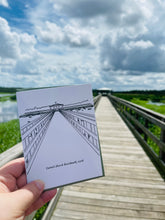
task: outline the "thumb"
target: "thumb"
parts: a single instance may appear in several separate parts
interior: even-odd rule
[[[44,184],[41,180],[37,180],[28,184],[21,189],[16,191],[12,193],[14,198],[15,198],[17,208],[22,211],[25,212],[39,197],[43,191],[44,189]]]

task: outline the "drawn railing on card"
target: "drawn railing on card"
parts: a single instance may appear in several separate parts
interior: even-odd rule
[[[99,155],[100,155],[99,145],[98,141],[96,124],[95,123],[94,115],[89,114],[79,113],[71,111],[65,111],[61,110],[60,112],[68,121],[74,128],[85,140],[94,151]]]
[[[27,130],[22,136],[22,140],[24,148],[24,155],[25,159],[26,169],[27,174],[28,174],[32,165],[34,161],[38,151],[44,138],[50,122],[54,114],[54,112],[50,112],[50,113],[45,115],[40,121],[30,129]]]
[[[38,117],[32,121],[29,120],[28,123],[27,123],[23,126],[21,128],[21,135],[24,135],[27,131],[28,133],[28,129],[29,130],[35,126],[42,121],[43,121],[44,118],[47,117],[47,116],[49,113],[45,114],[42,114]]]

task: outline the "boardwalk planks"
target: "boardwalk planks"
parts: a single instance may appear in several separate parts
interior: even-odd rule
[[[96,114],[97,121],[100,137],[101,147],[105,171],[105,177],[65,187],[60,198],[51,220],[57,220],[82,219],[121,220],[138,220],[165,219],[165,184],[161,177],[132,134],[115,110],[109,101],[106,97],[102,97],[97,109]]]

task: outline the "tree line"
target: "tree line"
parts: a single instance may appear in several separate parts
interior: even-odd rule
[[[22,88],[10,87],[0,87],[0,93],[16,93],[17,90]]]
[[[112,92],[112,95],[116,96],[120,98],[122,98],[128,101],[131,101],[131,99],[136,98],[147,101],[147,100],[151,100],[153,102],[161,102],[165,103],[165,90],[135,90],[131,91],[116,92]]]

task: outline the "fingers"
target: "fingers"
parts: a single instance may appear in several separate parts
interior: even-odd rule
[[[17,180],[17,184],[16,182],[18,189],[19,189],[23,187],[27,184],[27,178],[25,173],[23,173]]]
[[[25,165],[24,160],[23,158],[19,158],[8,163],[0,169],[1,185],[9,188],[5,189],[5,192],[9,192],[14,190],[17,190],[11,193],[10,194],[6,193],[0,194],[6,196],[6,201],[10,199],[9,205],[10,203],[10,209],[16,210],[20,211],[21,214],[26,213],[26,215],[30,214],[33,211],[40,208],[41,207],[47,202],[51,200],[55,195],[57,191],[56,189],[48,191],[47,191],[43,193],[44,188],[44,184],[41,180],[37,180],[32,182],[28,184],[27,183],[25,171]]]
[[[19,158],[17,159],[16,159],[8,163],[2,167],[0,169],[0,174],[4,174],[3,173],[12,175],[13,176],[16,178],[18,177],[25,171],[25,167],[24,158]]]
[[[22,210],[22,212],[24,212],[30,207],[31,207],[34,202],[38,200],[38,199],[42,193],[44,189],[44,183],[41,181],[39,179],[28,184],[21,189],[14,192],[12,194],[13,199],[16,201],[15,204],[15,205],[18,210]]]
[[[46,191],[41,195],[41,199],[45,202],[43,203],[46,203],[52,199],[56,194],[57,193],[57,189],[51,189],[53,190]]]
[[[43,193],[42,194],[38,199],[38,200],[34,202],[32,206],[27,210],[26,215],[28,215],[32,213],[34,211],[38,209],[43,206],[43,205],[49,201],[56,195],[57,191],[57,189],[52,189],[54,190],[50,190]]]

